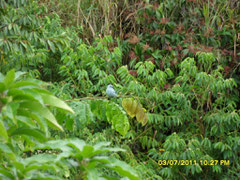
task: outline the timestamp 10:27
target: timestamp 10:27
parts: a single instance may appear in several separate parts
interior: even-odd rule
[[[222,165],[230,165],[230,161],[228,160],[159,160],[158,163],[158,165],[162,166],[167,165],[172,165],[170,166],[177,165],[184,166],[191,165],[195,165],[199,164],[201,166],[205,166]]]

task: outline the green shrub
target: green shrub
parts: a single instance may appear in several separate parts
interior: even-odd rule
[[[14,1],[1,1],[0,8],[0,25],[1,29],[0,34],[0,46],[1,50],[0,52],[1,56],[0,67],[1,72],[6,72],[12,68],[24,71],[32,71],[35,76],[43,79],[50,80],[57,79],[57,75],[58,69],[56,65],[60,62],[60,56],[64,49],[70,47],[72,38],[74,39],[74,43],[77,44],[78,40],[76,34],[62,28],[60,23],[60,19],[58,15],[53,13],[51,17],[46,16],[46,7],[38,5],[37,1],[16,0]]]
[[[136,131],[131,144],[139,144],[138,149],[149,154],[153,158],[148,161],[153,159],[157,162],[159,160],[195,160],[199,162],[194,165],[184,166],[169,165],[161,167],[160,176],[173,179],[186,178],[196,179],[199,178],[235,178],[239,175],[236,170],[239,166],[239,159],[238,155],[239,145],[239,122],[240,124],[239,111],[235,108],[238,102],[237,93],[237,85],[233,78],[224,79],[222,74],[223,68],[217,64],[215,57],[210,53],[197,53],[197,61],[193,58],[186,58],[180,65],[180,73],[174,77],[174,84],[169,86],[167,91],[164,86],[167,82],[167,78],[173,77],[158,70],[153,71],[156,67],[150,61],[151,67],[146,63],[142,63],[138,66],[135,66],[138,76],[130,81],[127,75],[124,76],[125,71],[118,71],[120,77],[126,77],[121,80],[126,83],[122,90],[128,94],[134,94],[148,111],[148,123],[144,129],[137,125],[130,127]],[[205,160],[218,160],[219,163],[212,166],[205,166],[202,162]],[[221,159],[232,162],[229,166],[220,165]],[[158,76],[153,75],[159,71],[162,74],[156,82],[152,83]],[[162,153],[158,148],[166,150]],[[140,76],[144,74],[147,76]]]
[[[33,79],[29,80],[18,80],[23,73],[18,72],[15,74],[14,70],[10,70],[6,75],[0,74],[0,128],[1,132],[0,137],[0,163],[0,177],[4,179],[59,179],[68,178],[76,175],[70,175],[70,170],[74,169],[78,172],[75,178],[80,179],[89,179],[112,178],[107,175],[97,171],[102,168],[107,168],[116,172],[120,175],[116,179],[121,176],[134,180],[139,179],[134,171],[129,165],[115,158],[110,158],[107,153],[125,151],[119,148],[112,148],[108,147],[110,143],[101,142],[93,146],[87,144],[82,140],[77,139],[61,140],[51,140],[51,134],[49,128],[50,127],[63,131],[61,124],[59,124],[50,110],[50,106],[58,108],[69,112],[74,113],[70,107],[62,101],[40,86],[47,85],[44,83]],[[126,133],[117,128],[121,133]],[[111,115],[111,110],[107,110]]]

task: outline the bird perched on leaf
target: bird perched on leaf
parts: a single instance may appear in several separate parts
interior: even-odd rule
[[[116,97],[117,95],[117,94],[113,88],[113,84],[112,86],[111,84],[107,86],[106,93],[109,97]]]

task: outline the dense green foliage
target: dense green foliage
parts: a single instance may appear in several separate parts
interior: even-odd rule
[[[0,177],[7,179],[37,179],[47,177],[51,179],[108,179],[113,178],[146,179],[237,179],[240,175],[240,113],[239,90],[240,80],[239,76],[240,38],[240,1],[196,0],[121,1],[109,0],[93,1],[83,0],[50,1],[16,0],[8,1],[0,0],[0,7],[0,81],[0,163]],[[113,84],[119,97],[107,99],[105,91],[108,84]],[[120,148],[110,148],[108,141]],[[13,68],[19,72],[14,72]]]
[[[0,100],[1,104],[0,109],[1,113],[0,118],[0,129],[1,133],[0,150],[1,154],[0,159],[1,164],[0,169],[0,177],[4,179],[61,179],[75,176],[70,174],[71,169],[77,171],[75,178],[79,179],[100,179],[102,173],[98,172],[98,169],[103,168],[111,169],[119,173],[119,175],[125,176],[131,179],[139,179],[135,173],[131,171],[131,167],[125,163],[117,159],[101,155],[104,153],[111,152],[124,151],[123,149],[117,148],[109,148],[110,142],[100,143],[93,146],[87,144],[82,140],[77,139],[61,140],[47,140],[51,138],[50,127],[63,131],[62,126],[56,121],[55,117],[48,108],[48,106],[56,107],[74,113],[74,111],[66,104],[41,87],[41,81],[25,80],[17,80],[22,73],[16,73],[16,77],[14,70],[10,70],[5,77],[0,73],[0,94],[1,92]],[[37,150],[37,154],[33,155],[32,152]]]

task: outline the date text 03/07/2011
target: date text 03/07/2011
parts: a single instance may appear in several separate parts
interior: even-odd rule
[[[158,165],[162,166],[163,165],[178,165],[183,166],[192,165],[196,165],[198,164],[202,166],[206,166],[209,165],[207,166],[216,165],[222,165],[229,166],[230,164],[230,160],[159,160],[158,163]]]

